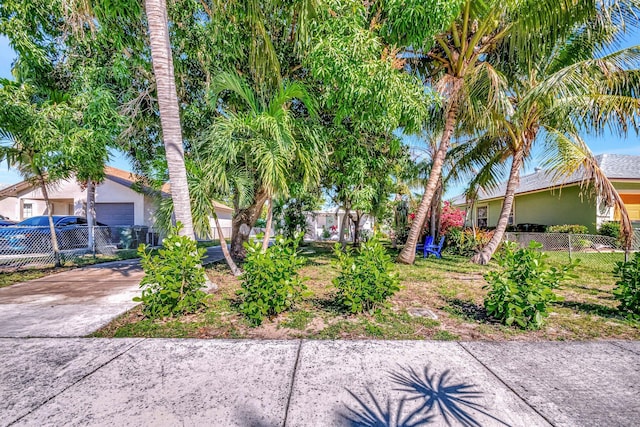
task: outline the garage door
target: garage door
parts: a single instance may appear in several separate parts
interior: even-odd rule
[[[96,217],[98,222],[111,226],[122,225],[134,225],[134,203],[96,203]]]

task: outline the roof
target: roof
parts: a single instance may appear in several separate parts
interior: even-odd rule
[[[111,166],[105,166],[105,175],[107,179],[134,190],[138,187],[140,183],[144,182],[143,178],[131,172],[122,170]],[[7,197],[17,197],[18,193],[33,187],[32,183],[28,181],[23,181],[0,190],[0,200],[1,200]],[[215,208],[223,211],[232,212],[233,209],[221,203],[214,201]],[[165,195],[170,196],[170,183],[165,183],[161,188],[161,192]],[[142,188],[148,188],[144,184]]]
[[[640,156],[612,154],[601,154],[594,157],[607,178],[614,180],[640,180]],[[538,168],[534,173],[526,175],[520,177],[520,183],[515,194],[521,194],[536,191],[555,188],[560,186],[574,184],[581,182],[585,171],[581,168],[570,176],[558,179],[554,179],[553,173]],[[501,183],[494,189],[486,191],[480,188],[478,200],[487,200],[501,198],[504,196],[506,189],[506,181]],[[464,194],[455,196],[451,200],[452,205],[461,205],[466,203],[466,198]]]

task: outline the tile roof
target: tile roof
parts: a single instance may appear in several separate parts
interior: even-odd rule
[[[600,154],[595,157],[600,167],[609,179],[633,179],[640,180],[640,156],[611,154]],[[516,194],[520,194],[535,191],[557,187],[564,185],[579,183],[584,175],[584,170],[581,168],[570,176],[558,179],[554,179],[553,174],[545,170],[537,169],[534,173],[522,176]],[[480,189],[479,194],[479,200],[487,200],[503,197],[506,189],[506,181],[501,183],[494,189],[487,191]],[[454,205],[466,204],[465,194],[452,197],[450,202]]]
[[[134,184],[144,182],[141,177],[131,172],[122,170],[111,166],[105,166],[105,172],[106,178],[117,183],[129,188],[134,187]],[[19,192],[31,188],[33,185],[28,181],[24,181],[11,185],[4,189],[0,190],[0,200],[1,200],[7,197],[16,197]],[[232,212],[233,209],[221,203],[214,201],[215,208],[227,212]],[[170,183],[165,183],[161,188],[162,193],[168,196],[170,195]],[[148,188],[144,184],[142,188]]]

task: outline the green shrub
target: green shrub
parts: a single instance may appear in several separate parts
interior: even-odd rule
[[[581,234],[588,234],[588,227],[583,225],[573,224],[564,224],[562,225],[554,225],[547,227],[547,232],[552,233],[560,233]]]
[[[351,247],[342,252],[340,244],[335,244],[334,253],[337,258],[337,265],[340,271],[338,276],[332,281],[337,289],[337,302],[352,313],[358,313],[366,310],[370,311],[382,304],[390,297],[399,290],[399,278],[392,273],[393,265],[391,258],[376,236],[366,242],[362,243],[355,256]]]
[[[207,295],[202,289],[205,285],[205,273],[201,263],[206,250],[197,248],[196,242],[189,237],[177,235],[182,226],[179,222],[178,225],[170,230],[168,237],[163,240],[163,248],[157,251],[157,255],[153,255],[152,251],[147,251],[146,245],[140,245],[138,252],[141,258],[141,264],[145,274],[140,284],[142,291],[141,297],[135,297],[133,301],[142,302],[144,314],[150,318],[159,318],[195,312],[204,305],[204,301]]]
[[[471,256],[482,249],[489,241],[493,235],[493,231],[480,230],[476,230],[474,234],[473,229],[463,229],[456,227],[451,227],[447,232],[445,236],[445,252],[454,255],[467,256]]]
[[[616,239],[620,239],[621,235],[621,226],[619,222],[609,221],[610,222],[605,222],[601,224],[598,230],[598,234],[611,237]]]
[[[244,265],[244,272],[241,277],[241,288],[237,293],[241,300],[240,311],[255,325],[260,325],[266,316],[274,316],[291,308],[300,298],[306,287],[302,278],[298,277],[298,270],[305,262],[298,252],[298,246],[303,234],[299,233],[292,239],[286,239],[280,235],[275,238],[275,243],[264,252],[262,250],[262,240],[260,239],[245,244],[247,254]]]
[[[613,292],[615,298],[620,301],[619,308],[629,319],[640,319],[640,252],[636,252],[632,260],[625,262],[617,262],[613,272],[615,277],[617,277],[616,286]]]
[[[547,309],[550,302],[561,300],[553,291],[566,278],[571,277],[569,273],[576,264],[571,264],[558,269],[547,265],[545,261],[546,255],[539,250],[543,245],[532,241],[527,249],[518,249],[514,243],[505,243],[502,252],[495,257],[501,268],[499,271],[493,271],[485,274],[485,280],[489,283],[484,288],[490,290],[484,301],[484,305],[488,313],[507,325],[515,324],[522,328],[538,329],[542,326],[544,317],[548,315]]]

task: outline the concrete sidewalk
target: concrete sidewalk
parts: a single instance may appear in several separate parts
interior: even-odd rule
[[[140,294],[139,283],[142,278],[143,273],[138,260],[126,260],[99,264],[71,270],[0,289],[0,337],[76,337],[85,336],[97,330],[136,305],[132,298]],[[208,248],[205,263],[213,262],[223,258],[220,246]]]
[[[236,426],[378,426],[445,425],[486,426],[623,426],[638,425],[640,418],[640,342],[528,343],[365,341],[261,341],[133,339],[0,339],[0,425],[53,426],[63,425]]]

